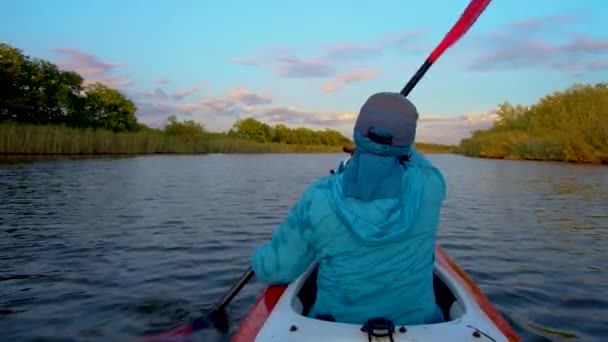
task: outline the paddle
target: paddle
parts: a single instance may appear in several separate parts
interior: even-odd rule
[[[473,25],[481,14],[492,0],[471,0],[468,6],[463,12],[458,20],[435,49],[431,53],[417,71],[411,78],[401,91],[401,95],[407,97],[409,94],[429,69],[445,51],[460,39]],[[354,147],[347,147],[343,147],[343,151],[352,155],[355,149]]]
[[[446,35],[440,43],[431,53],[425,61],[400,92],[406,98],[416,85],[432,65],[443,53],[463,36],[475,22],[491,1],[492,0],[471,0],[471,1],[459,19],[452,28]]]
[[[212,326],[223,332],[228,331],[229,325],[228,319],[225,310],[225,308],[248,282],[253,277],[254,272],[250,266],[246,271],[214,307],[210,311],[206,316],[199,317],[188,323],[163,333],[150,335],[133,340],[133,342],[175,341],[177,341],[194,332]]]
[[[201,317],[194,320],[190,323],[167,332],[138,339],[139,342],[165,341],[178,339],[195,331],[206,328],[213,325],[220,330],[224,331],[228,331],[228,322],[225,311],[225,308],[251,278],[254,273],[250,266],[239,280],[226,294],[210,312],[206,317]],[[402,96],[407,96],[437,59],[451,46],[461,38],[470,28],[485,9],[491,0],[472,0],[469,4],[457,22],[433,51],[401,91]],[[344,147],[343,151],[352,154],[355,148]]]

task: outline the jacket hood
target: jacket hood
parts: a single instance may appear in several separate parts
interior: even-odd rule
[[[331,202],[338,216],[347,228],[364,242],[373,244],[390,242],[406,237],[410,232],[418,217],[422,200],[425,183],[424,167],[431,164],[414,151],[411,160],[404,163],[399,196],[395,197],[366,200],[344,195],[343,190],[344,172],[339,172],[334,175],[334,183],[332,181]],[[342,171],[349,166],[347,165],[337,169]]]

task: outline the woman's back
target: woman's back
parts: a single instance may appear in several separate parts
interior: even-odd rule
[[[258,278],[271,283],[287,283],[293,281],[315,260],[319,262],[318,288],[317,299],[309,315],[332,315],[337,321],[359,323],[375,317],[389,318],[397,324],[415,324],[436,322],[442,319],[440,310],[435,303],[433,286],[434,250],[441,206],[446,194],[445,184],[441,173],[412,146],[415,137],[418,114],[414,105],[398,93],[379,93],[371,96],[362,107],[354,128],[355,149],[346,165],[340,165],[338,171],[317,181],[305,191],[288,214],[287,218],[274,233],[271,242],[256,249],[251,263]]]
[[[341,173],[320,180],[318,190],[312,193],[309,209],[313,231],[311,238],[319,265],[319,272],[317,301],[311,313],[313,317],[318,314],[330,314],[338,321],[357,323],[364,323],[367,319],[379,316],[389,318],[397,324],[414,324],[441,321],[440,310],[436,307],[433,291],[434,250],[440,210],[445,193],[445,186],[440,173],[428,164],[423,166],[409,163],[409,167],[403,174],[403,189],[410,188],[410,192],[397,199],[380,199],[372,201],[362,201],[344,197],[341,192],[343,177]],[[408,182],[416,182],[418,186],[409,186]]]

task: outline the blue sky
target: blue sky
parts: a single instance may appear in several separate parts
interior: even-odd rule
[[[332,127],[350,136],[356,113],[369,95],[379,91],[399,91],[458,18],[468,4],[468,0],[382,1],[345,0],[287,2],[272,0],[249,2],[230,0],[185,0],[165,1],[123,0],[18,0],[4,3],[0,16],[0,40],[22,50],[25,54],[50,60],[63,68],[79,71],[88,81],[100,81],[117,88],[136,102],[140,121],[158,126],[170,115],[200,121],[211,130],[226,130],[237,118],[253,116],[267,122],[317,128]],[[548,93],[566,88],[574,82],[603,82],[608,78],[608,25],[603,24],[608,14],[606,0],[494,0],[466,35],[440,58],[410,95],[421,115],[417,141],[456,143],[471,131],[491,124],[493,107],[506,100],[529,105]]]

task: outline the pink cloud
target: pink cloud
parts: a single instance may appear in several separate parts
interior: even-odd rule
[[[158,84],[165,84],[169,83],[169,80],[163,77],[160,76],[156,78],[154,82]]]
[[[355,113],[324,111],[312,111],[294,107],[284,106],[268,106],[257,111],[254,117],[270,124],[285,124],[292,127],[297,126],[302,126],[316,128],[334,128],[351,125],[353,124],[356,117]]]
[[[197,104],[193,104],[187,103],[189,104],[180,104],[176,106],[176,109],[181,112],[184,113],[190,113],[199,109],[200,109],[201,106]]]
[[[277,76],[289,78],[314,78],[331,76],[336,73],[336,68],[330,63],[325,61],[312,59],[303,59],[296,57],[283,56],[279,58],[279,65],[275,72]]]
[[[58,48],[53,51],[61,54],[65,54],[70,56],[67,61],[59,62],[58,65],[63,68],[74,70],[84,76],[104,74],[109,72],[115,68],[126,65],[126,63],[113,63],[103,62],[93,55],[71,48]]]
[[[338,83],[330,82],[327,83],[323,85],[321,90],[325,93],[333,93],[339,90],[341,87]]]
[[[67,60],[61,61],[56,63],[59,68],[66,70],[71,70],[80,74],[85,80],[85,84],[96,82],[102,83],[112,87],[119,88],[130,87],[133,83],[126,74],[118,75],[112,75],[112,71],[118,68],[126,65],[126,63],[118,62],[105,62],[96,57],[91,54],[72,48],[57,48],[53,50],[60,54],[69,56]]]
[[[201,87],[194,87],[192,88],[191,88],[176,92],[171,95],[173,99],[178,100],[180,100],[189,96],[199,91],[200,91]]]
[[[144,96],[144,97],[156,99],[160,100],[164,100],[168,99],[168,95],[160,88],[156,88],[155,90],[147,92],[137,92],[140,94]]]
[[[400,32],[384,34],[372,41],[367,43],[355,42],[335,42],[323,45],[326,50],[325,56],[328,58],[361,59],[381,54],[385,50],[393,47],[402,52],[411,51],[417,52],[420,48],[419,45],[412,49],[412,41],[421,34],[421,30],[411,30]]]
[[[559,24],[566,24],[570,23],[579,22],[587,18],[581,14],[563,13],[561,14],[557,14],[538,17],[529,18],[521,20],[515,21],[509,24],[509,27],[517,29],[532,30],[544,29],[548,26],[553,26]]]
[[[238,102],[231,99],[220,97],[210,97],[202,100],[202,107],[204,111],[205,115],[212,116],[227,116],[238,117],[244,111],[242,107],[238,104]]]
[[[271,95],[259,94],[248,90],[243,88],[238,89],[233,89],[230,93],[229,97],[233,100],[244,104],[248,106],[253,106],[258,105],[269,104],[273,101]]]
[[[261,60],[259,60],[248,58],[236,57],[234,57],[230,59],[231,62],[242,65],[247,66],[259,66],[264,64],[265,62]]]
[[[325,93],[332,93],[342,89],[344,85],[357,82],[360,82],[376,78],[379,76],[378,72],[371,70],[351,70],[338,74],[330,81],[324,84],[321,89]]]
[[[495,71],[528,68],[546,68],[570,72],[572,76],[578,76],[599,66],[591,62],[599,57],[608,54],[608,38],[604,39],[593,37],[580,33],[563,32],[564,28],[567,24],[582,21],[585,17],[580,15],[570,14],[559,14],[547,16],[531,18],[510,23],[484,36],[478,43],[477,50],[468,67],[469,70],[480,71]],[[560,32],[546,29],[559,24]],[[603,68],[600,63],[599,67]]]
[[[303,57],[295,55],[293,47],[285,47],[267,48],[265,56],[258,58],[235,57],[230,59],[234,63],[247,66],[258,66],[267,65],[271,67],[274,75],[287,78],[325,78],[335,76],[344,66],[343,60],[353,60],[369,58],[379,55],[388,49],[393,48],[400,52],[419,52],[422,46],[412,44],[412,40],[420,35],[420,31],[406,31],[381,35],[370,42],[337,41],[319,45],[316,57]]]
[[[165,103],[158,103],[138,102],[136,104],[138,109],[136,113],[137,117],[143,119],[146,123],[154,120],[164,120],[169,116],[175,114],[175,106]]]
[[[337,43],[328,44],[327,49],[327,56],[330,58],[358,58],[370,56],[379,53],[383,48],[379,46],[375,46],[371,44],[360,43],[346,42],[335,42]]]
[[[124,75],[112,75],[86,79],[82,84],[89,84],[97,82],[104,84],[110,87],[119,89],[122,88],[126,88],[131,86],[135,83],[128,76],[123,74]]]
[[[492,126],[497,118],[496,110],[492,109],[481,113],[472,113],[455,117],[449,117],[425,115],[421,115],[418,125],[416,137],[416,142],[423,142],[449,144],[458,144],[462,139],[470,136],[475,130],[486,129]]]

